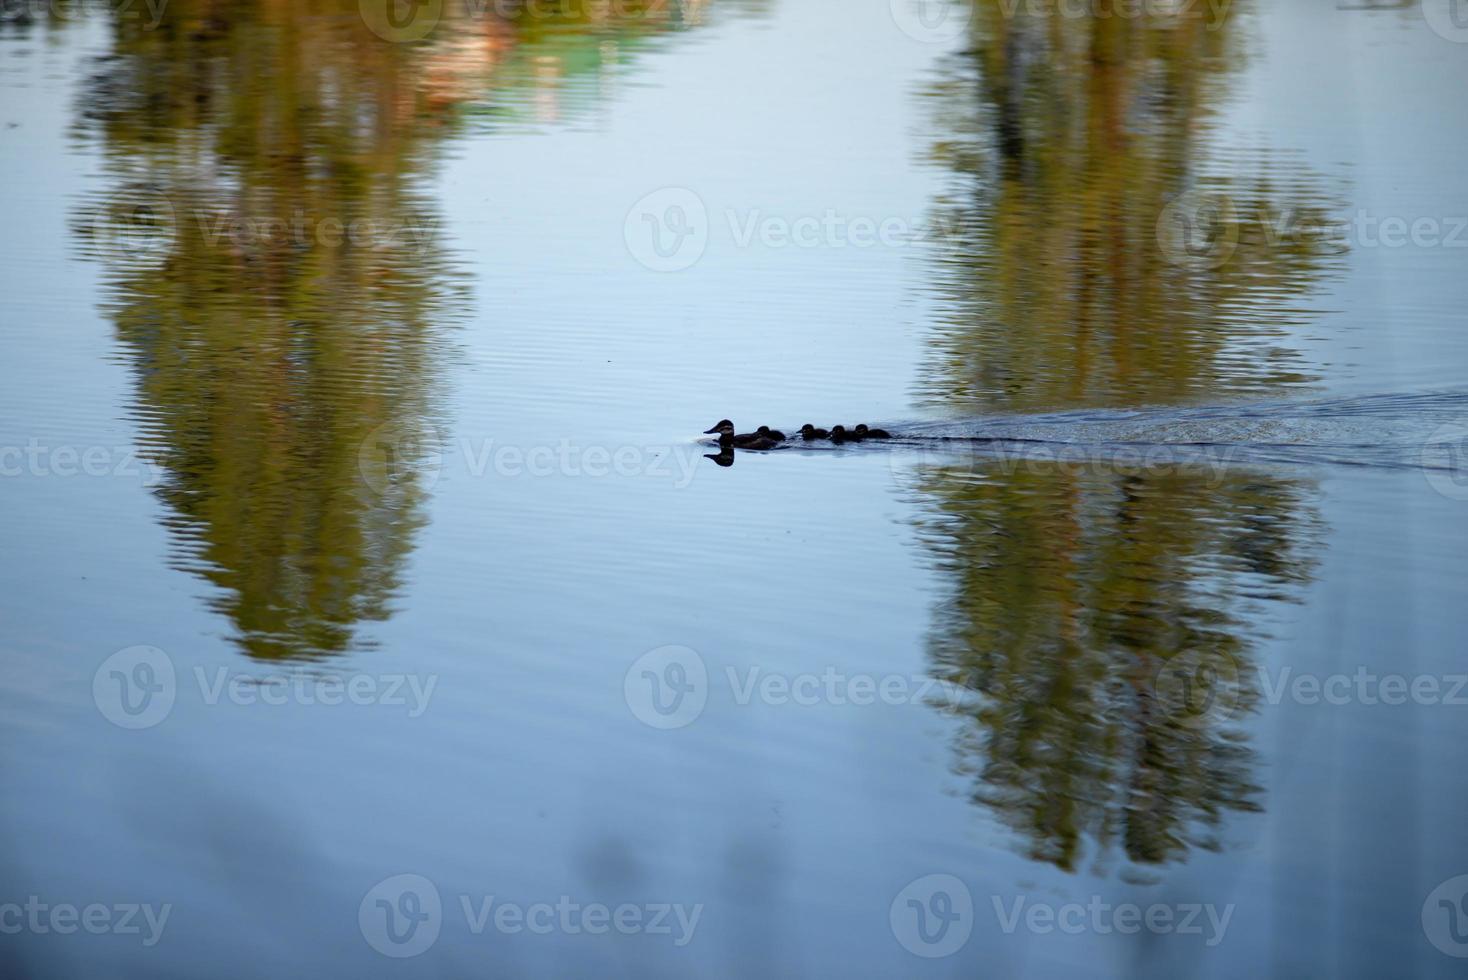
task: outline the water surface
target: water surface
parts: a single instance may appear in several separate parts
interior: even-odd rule
[[[5,972],[19,976],[570,975],[1455,975],[1468,926],[1459,749],[1468,733],[1457,604],[1465,568],[1465,133],[1454,112],[1468,55],[1435,9],[1328,9],[1236,2],[1222,15],[1071,16],[1045,4],[918,5],[798,0],[422,7],[420,22],[333,0],[287,5],[173,0],[159,13],[79,6],[0,21],[5,381],[0,396],[8,560],[1,562],[0,902],[168,906],[158,934],[25,927],[0,939]],[[748,454],[716,467],[696,435],[724,415],[741,424],[891,423],[895,444]],[[474,916],[491,904],[634,907],[640,924],[594,933],[579,912],[536,931]],[[1210,921],[1126,930],[1106,911],[1126,902]]]

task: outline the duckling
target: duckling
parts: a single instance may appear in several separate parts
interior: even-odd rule
[[[773,432],[768,435],[757,433],[736,434],[733,423],[727,419],[723,419],[703,434],[717,434],[719,438],[719,446],[729,448],[733,447],[759,450],[775,448],[781,441],[773,437]]]
[[[783,441],[787,438],[783,432],[776,430],[772,430],[766,425],[760,425],[756,431],[756,434],[778,441]]]
[[[855,432],[859,438],[887,439],[891,437],[890,433],[882,429],[874,429],[870,428],[865,424],[858,424],[855,428]]]
[[[840,443],[850,441],[860,441],[861,437],[858,433],[844,428],[844,426],[838,424],[833,426],[830,432],[830,439],[835,443]]]
[[[816,428],[811,423],[805,423],[800,430],[800,434],[805,441],[810,441],[830,438],[830,432],[825,429]]]

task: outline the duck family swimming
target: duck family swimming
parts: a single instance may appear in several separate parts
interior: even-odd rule
[[[755,450],[766,450],[775,448],[788,441],[785,433],[763,424],[753,433],[736,433],[734,424],[728,419],[722,419],[703,434],[717,435],[721,452],[737,448]],[[888,439],[892,436],[886,430],[871,428],[864,424],[859,424],[849,431],[843,425],[834,425],[830,431],[818,428],[807,422],[801,428],[798,434],[801,440],[808,442],[822,440],[829,440],[834,443],[855,442],[867,439]]]

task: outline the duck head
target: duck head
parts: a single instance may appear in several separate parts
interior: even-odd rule
[[[733,423],[729,419],[724,419],[715,424],[714,426],[704,432],[704,434],[716,434],[722,437],[732,437],[735,431]]]

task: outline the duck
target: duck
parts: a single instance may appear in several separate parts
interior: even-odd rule
[[[805,423],[800,430],[800,434],[805,441],[828,439],[831,433],[828,430],[814,427],[811,423]]]
[[[760,450],[776,448],[782,440],[774,438],[775,433],[765,427],[769,434],[755,433],[736,434],[733,423],[727,419],[723,419],[703,434],[717,434],[719,445],[726,448],[739,448]]]
[[[778,430],[773,430],[766,425],[760,425],[756,431],[756,434],[778,441],[785,441],[786,437],[784,433]]]
[[[858,438],[886,439],[891,438],[890,433],[885,430],[877,428],[870,428],[865,424],[858,424],[854,430]]]
[[[861,436],[854,431],[845,429],[845,427],[839,424],[833,426],[829,433],[831,441],[838,443],[850,441],[860,441]]]

